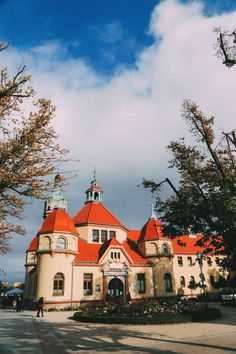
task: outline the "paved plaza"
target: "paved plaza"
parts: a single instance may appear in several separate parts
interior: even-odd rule
[[[194,354],[201,353],[236,353],[236,308],[222,307],[223,317],[213,321],[201,323],[192,323],[172,325],[119,325],[85,324],[74,321],[70,319],[74,312],[45,312],[45,318],[35,318],[36,312],[26,311],[22,313],[17,313],[10,310],[0,310],[0,353],[37,353],[41,354],[62,353],[92,353],[125,353],[129,354],[162,353],[190,353]]]

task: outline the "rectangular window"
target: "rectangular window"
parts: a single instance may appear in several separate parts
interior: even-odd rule
[[[107,241],[107,231],[106,230],[102,230],[101,233],[101,241],[102,243]]]
[[[215,259],[216,265],[219,265],[220,263],[220,261],[219,257],[216,257]]]
[[[64,283],[64,282],[63,278],[54,278],[53,291],[53,295],[63,295],[64,291],[63,287]]]
[[[93,229],[92,232],[92,242],[97,243],[99,243],[99,230]]]
[[[188,263],[189,266],[193,266],[193,264],[192,257],[187,257]]]
[[[138,275],[137,273],[138,285],[138,292],[141,294],[146,293],[146,287],[145,274],[141,273],[139,273]]]
[[[109,238],[111,239],[116,237],[116,232],[114,231],[109,231]]]
[[[183,260],[181,256],[178,256],[178,265],[182,267],[183,265]]]
[[[111,259],[115,258],[114,257],[114,255],[112,251],[111,253]]]
[[[93,276],[94,275],[86,273],[88,274],[84,274],[84,286],[83,284],[84,295],[92,295],[92,288],[93,284],[92,279]]]

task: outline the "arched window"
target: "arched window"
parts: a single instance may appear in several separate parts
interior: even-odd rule
[[[31,255],[31,262],[34,263],[36,262],[36,256],[33,252]]]
[[[60,249],[65,249],[67,245],[66,246],[66,242],[65,238],[61,237],[60,236],[57,240],[57,242],[56,247]]]
[[[45,236],[44,238],[43,236],[42,243],[42,248],[45,249],[50,249],[51,247],[51,240],[49,236]]]
[[[184,276],[181,276],[180,279],[180,285],[181,287],[185,287],[185,285],[186,285]]]
[[[156,255],[158,251],[157,246],[154,242],[150,242],[148,246],[148,250],[151,255],[153,254],[154,255],[155,254]]]
[[[55,277],[54,275],[53,291],[53,295],[63,295],[64,293],[64,277],[62,273],[56,273]]]
[[[99,200],[99,196],[98,192],[95,192],[94,195],[94,200]]]
[[[162,245],[162,254],[169,254],[169,246],[165,243],[163,244]]]
[[[196,289],[197,287],[197,282],[196,284],[194,276],[190,276],[190,279],[188,287],[191,291],[191,295],[192,294],[192,290]]]
[[[166,273],[164,276],[164,284],[165,292],[168,293],[172,292],[173,291],[172,282],[172,278],[170,273]]]

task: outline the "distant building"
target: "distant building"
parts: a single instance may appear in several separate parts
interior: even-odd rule
[[[23,286],[25,284],[22,282],[17,281],[13,283],[13,287],[15,288]]]
[[[26,252],[25,298],[32,301],[44,296],[46,307],[65,307],[71,304],[78,304],[83,301],[124,299],[124,301],[146,298],[174,296],[178,294],[195,295],[202,291],[200,288],[194,289],[194,284],[201,282],[206,284],[208,291],[215,291],[212,285],[220,277],[227,277],[227,273],[220,273],[218,266],[221,257],[207,255],[203,261],[202,267],[206,280],[199,276],[200,271],[196,259],[196,252],[203,252],[202,248],[195,245],[197,240],[203,236],[193,236],[183,235],[173,240],[163,235],[161,222],[157,218],[153,210],[150,217],[141,230],[128,230],[103,204],[103,192],[95,178],[86,192],[86,203],[72,219],[67,212],[67,203],[63,196],[59,174],[55,179],[52,197],[45,202],[44,219],[42,226],[30,244]]]
[[[1,286],[4,287],[9,287],[9,282],[5,281],[3,281],[2,283],[1,281]]]

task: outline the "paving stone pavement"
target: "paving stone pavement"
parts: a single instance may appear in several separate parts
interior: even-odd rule
[[[87,354],[100,353],[105,354],[113,352],[120,354],[155,354],[172,354],[183,353],[201,354],[236,353],[236,308],[221,307],[223,317],[212,321],[201,323],[191,323],[171,325],[151,325],[147,326],[139,325],[117,325],[87,324],[76,322],[70,319],[74,312],[45,312],[45,318],[35,318],[35,312],[25,311],[22,313],[17,313],[10,310],[0,310],[0,353],[6,354],[11,353],[17,354],[22,352],[29,353],[49,354],[72,353]]]

